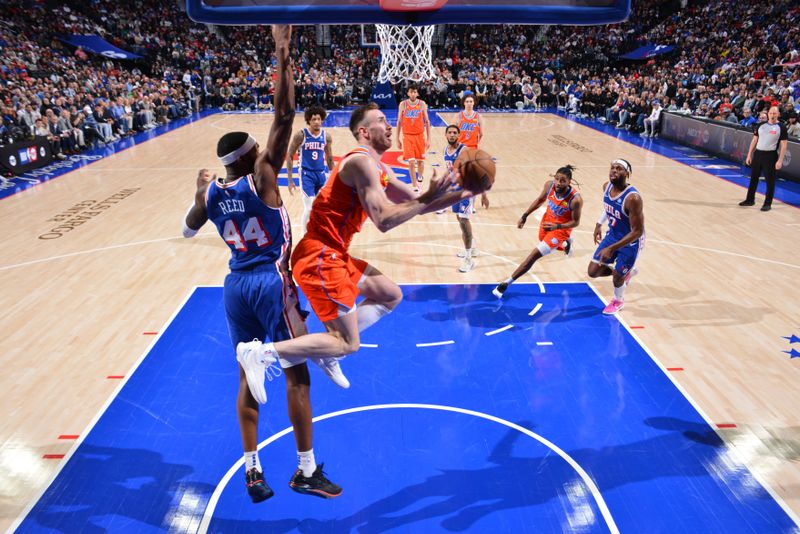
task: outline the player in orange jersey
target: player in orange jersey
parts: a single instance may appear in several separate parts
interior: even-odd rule
[[[571,185],[574,166],[567,165],[558,169],[553,180],[546,182],[540,194],[523,214],[517,224],[518,228],[523,228],[528,215],[540,207],[543,203],[547,202],[547,208],[540,224],[539,236],[540,242],[537,246],[517,268],[513,273],[511,277],[496,286],[492,293],[498,298],[502,298],[509,285],[529,271],[537,260],[556,249],[563,249],[569,257],[572,251],[572,241],[570,236],[573,228],[579,226],[582,207],[582,199],[580,195]]]
[[[483,119],[480,113],[474,110],[475,96],[470,93],[463,96],[462,101],[463,110],[458,114],[458,124],[460,131],[458,142],[469,148],[477,148],[484,135]]]
[[[418,88],[414,85],[410,85],[407,90],[408,99],[401,102],[398,110],[397,147],[403,151],[403,158],[408,162],[409,175],[412,186],[417,192],[423,181],[423,177],[425,153],[430,149],[431,130],[426,103],[418,98]]]
[[[398,285],[367,262],[350,256],[349,247],[352,239],[368,217],[381,232],[386,232],[418,215],[449,206],[474,194],[466,190],[453,191],[458,175],[453,169],[439,179],[434,171],[427,191],[420,196],[391,174],[380,158],[392,145],[392,128],[376,104],[372,103],[354,109],[350,121],[350,129],[360,146],[344,156],[336,166],[314,203],[306,233],[293,252],[291,260],[294,277],[327,331],[278,342],[263,344],[257,341],[239,344],[238,355],[253,368],[279,358],[291,358],[295,356],[342,356],[357,351],[360,344],[359,333],[393,310],[402,301],[402,292]],[[250,388],[260,392],[264,382],[247,375]],[[356,307],[356,298],[363,297]]]

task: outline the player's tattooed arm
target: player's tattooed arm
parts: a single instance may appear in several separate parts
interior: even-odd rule
[[[286,159],[286,165],[288,176],[288,189],[290,194],[292,194],[296,188],[293,177],[293,171],[294,157],[303,141],[304,135],[302,130],[298,130],[292,137]]]

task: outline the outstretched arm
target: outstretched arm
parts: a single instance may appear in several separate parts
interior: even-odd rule
[[[397,204],[420,197],[419,191],[414,191],[410,185],[403,182],[395,177],[391,177],[386,188],[386,195],[390,201]]]
[[[523,228],[526,222],[528,216],[542,205],[546,199],[548,194],[549,190],[553,183],[552,179],[551,181],[546,181],[539,195],[531,204],[528,208],[522,215],[519,220],[517,224],[518,228]]]
[[[364,156],[354,155],[340,166],[339,176],[345,184],[350,185],[357,190],[360,202],[369,217],[381,232],[385,232],[409,220],[417,215],[451,205],[461,199],[473,195],[468,191],[448,191],[454,183],[455,173],[449,173],[439,180],[435,175],[430,181],[429,189],[420,197],[396,204],[390,201],[383,189],[377,169],[372,160]]]
[[[295,113],[294,77],[291,59],[289,55],[289,49],[291,37],[291,25],[272,25],[272,34],[275,42],[277,63],[277,76],[275,94],[275,106],[274,119],[269,132],[266,149],[259,155],[259,159],[256,164],[256,173],[258,181],[269,179],[275,180],[283,164],[289,141]],[[262,191],[270,187],[258,188]],[[270,172],[265,172],[268,165]]]

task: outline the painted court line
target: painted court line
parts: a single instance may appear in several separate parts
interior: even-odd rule
[[[313,423],[343,415],[360,412],[387,409],[424,409],[454,412],[485,419],[508,427],[534,439],[550,449],[570,465],[581,478],[594,499],[609,529],[612,534],[619,534],[619,530],[599,489],[588,473],[568,454],[552,442],[528,429],[498,417],[480,412],[451,406],[426,404],[409,404],[391,404],[373,405],[351,408],[318,416],[313,418]],[[239,472],[244,464],[244,459],[240,458],[229,470],[217,485],[211,497],[205,510],[197,532],[201,534],[207,533],[216,508],[223,491],[232,477]],[[292,432],[292,427],[288,427],[258,444],[259,451],[271,443]]]
[[[125,378],[122,379],[119,384],[81,434],[79,438],[75,441],[67,454],[61,457],[65,457],[66,461],[62,462],[51,476],[51,480],[55,480],[72,455],[78,450],[84,439],[90,432],[118,395],[129,379],[151,351],[162,335],[158,335],[142,353],[130,369]],[[29,502],[11,525],[9,531],[12,532],[16,530],[49,488],[49,484],[43,486]],[[160,330],[160,332],[164,332],[174,320],[194,293],[196,289],[196,287],[189,291],[185,298],[180,303]]]
[[[419,245],[439,247],[461,250],[461,247],[447,244],[427,242],[406,242],[405,245]],[[516,262],[514,262],[505,257],[495,255],[483,249],[480,249],[483,256],[487,257],[491,257],[507,263],[516,266]],[[546,290],[544,285],[540,279],[530,270],[527,274],[533,278],[539,289],[540,293],[544,294]],[[387,245],[392,244],[386,242],[372,243],[371,245]],[[421,221],[416,221],[422,223],[429,224],[428,222]],[[415,221],[411,221],[407,224],[414,224]],[[496,225],[499,226],[515,226],[513,225]],[[447,221],[441,221],[444,223]]]
[[[675,378],[655,355],[642,341],[629,326],[622,316],[618,314],[614,316],[623,325],[630,335],[646,353],[650,358],[665,374],[677,389],[712,429],[717,426],[695,400],[689,395],[687,391]],[[746,467],[750,474],[767,492],[783,510],[795,523],[800,524],[800,519],[798,516],[764,479],[756,470],[754,470],[737,449],[726,443],[726,448],[742,465]],[[594,292],[604,306],[607,302],[592,283],[585,282],[588,287]]]
[[[455,344],[455,340],[448,340],[446,341],[435,342],[425,343],[417,343],[416,346],[419,347],[426,347],[439,346],[446,345]]]
[[[0,271],[8,270],[51,261],[123,248],[175,240],[180,241],[186,240],[181,236],[169,237],[126,243],[73,252],[14,264],[0,265]],[[648,238],[648,243],[654,243],[738,257],[792,268],[800,269],[800,265],[792,264],[754,256],[682,243]],[[475,225],[493,227],[517,227],[513,224],[495,223],[488,223],[473,221]],[[504,257],[492,254],[482,249],[484,255],[498,259],[516,267],[516,263]],[[530,271],[526,273],[535,280],[541,293],[545,293],[545,286],[536,275]],[[461,250],[461,247],[436,243],[425,242],[427,243],[409,243],[444,247]],[[208,232],[196,234],[195,238],[218,236],[216,232]],[[405,224],[431,224],[425,221],[410,221]],[[574,230],[578,233],[591,234],[591,231]],[[441,221],[440,224],[458,224],[457,222]],[[788,226],[800,226],[799,224],[789,222]],[[300,227],[296,223],[293,227]]]
[[[553,344],[553,342],[536,342],[536,345],[539,346],[552,346]]]
[[[513,328],[514,324],[510,324],[505,326],[489,332],[487,332],[483,335],[488,336],[492,336],[507,330]]]
[[[360,347],[363,348],[378,348],[378,344],[360,343]]]
[[[541,308],[543,305],[541,302],[534,307],[534,309],[529,312],[528,315],[531,316],[535,315]]]

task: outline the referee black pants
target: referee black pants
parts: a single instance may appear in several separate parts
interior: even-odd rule
[[[775,188],[775,167],[778,157],[778,151],[765,151],[755,150],[752,159],[750,184],[748,190],[746,200],[750,202],[754,202],[759,179],[762,174],[764,175],[767,187],[764,205],[771,205],[773,199]]]

